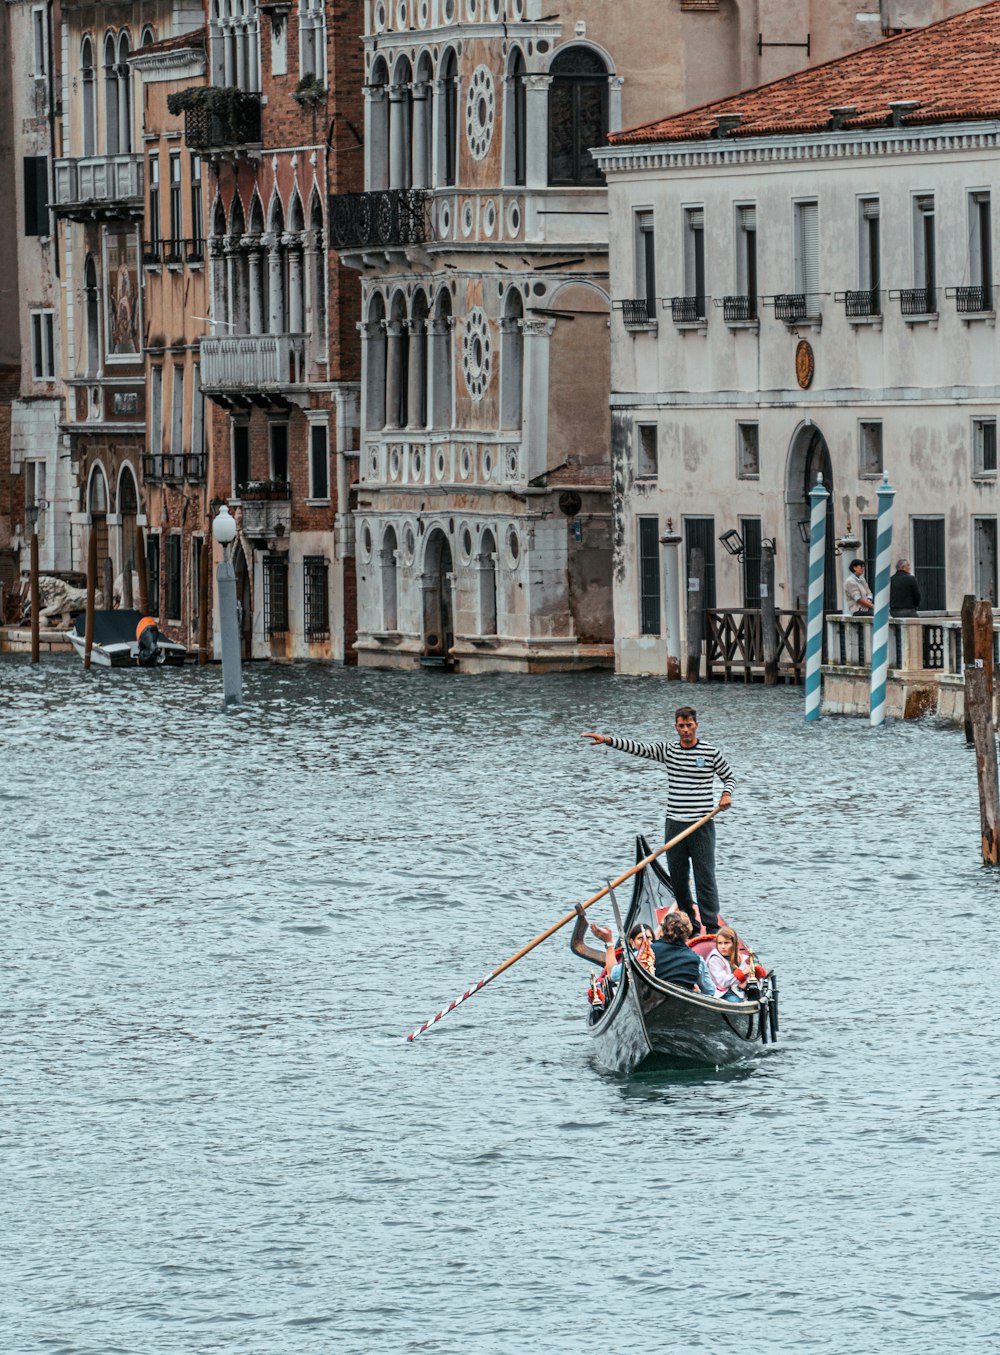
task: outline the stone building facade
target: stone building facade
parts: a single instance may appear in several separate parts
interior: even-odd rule
[[[706,556],[707,605],[724,609],[759,607],[761,542],[774,539],[778,609],[799,610],[806,604],[808,492],[820,472],[831,494],[828,511],[827,610],[837,611],[850,558],[873,560],[877,486],[885,472],[896,490],[893,555],[911,559],[926,611],[955,610],[966,592],[998,602],[997,366],[996,196],[1000,167],[999,80],[984,51],[1000,38],[1000,4],[993,3],[810,71],[623,134],[597,156],[609,178],[612,245],[612,362],[615,483],[615,621],[618,668],[626,673],[667,672],[668,654],[683,654],[684,635],[668,634],[668,616],[680,616],[687,569],[671,567],[671,538],[680,538],[682,560],[697,546]],[[654,324],[641,313],[651,275],[661,304]],[[729,554],[718,541],[727,537],[743,554]]]
[[[362,180],[361,3],[246,6],[237,14],[210,1],[208,14],[209,64],[208,102],[193,100],[183,112],[187,146],[201,154],[206,165],[209,327],[200,344],[201,388],[210,401],[208,425],[211,496],[229,501],[240,525],[234,552],[246,657],[349,659],[355,624],[353,548],[348,499],[356,471],[359,392],[358,281],[329,249],[327,195],[360,187]]]
[[[780,73],[875,40],[888,16],[876,0],[841,5],[763,0],[677,0],[656,7],[656,23],[639,23],[630,7],[571,5],[556,14],[538,0],[368,0],[365,9],[365,192],[332,201],[334,243],[362,277],[363,399],[357,534],[359,662],[374,665],[457,664],[462,670],[543,670],[613,663],[611,430],[606,400],[610,389],[607,197],[600,165],[589,152],[611,131]]]

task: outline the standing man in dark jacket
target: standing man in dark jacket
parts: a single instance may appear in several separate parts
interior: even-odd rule
[[[603,745],[660,762],[666,767],[668,775],[666,838],[671,839],[715,808],[714,781],[717,776],[724,787],[717,806],[721,811],[729,808],[735,783],[729,764],[719,749],[698,739],[696,711],[683,705],[674,713],[678,740],[672,743],[639,743],[630,739],[596,733],[583,734],[596,745]],[[689,868],[693,868],[698,907],[704,929],[714,933],[718,926],[718,894],[715,875],[715,825],[711,820],[667,852],[667,862],[676,900],[698,931],[689,885]]]
[[[896,571],[890,579],[889,605],[890,613],[894,616],[915,616],[921,604],[921,594],[919,586],[911,572],[910,562],[904,558],[897,560]]]

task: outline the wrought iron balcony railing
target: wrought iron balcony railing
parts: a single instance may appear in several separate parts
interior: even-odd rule
[[[881,315],[881,294],[878,288],[870,289],[851,290],[844,292],[845,312],[848,318],[861,318],[876,317]]]
[[[624,326],[644,326],[656,323],[655,313],[651,314],[651,310],[655,312],[655,301],[652,306],[647,298],[623,300],[621,304]]]
[[[702,296],[685,296],[671,298],[671,310],[672,318],[675,323],[696,323],[706,319],[706,298]]]
[[[774,297],[774,309],[776,318],[787,323],[805,319],[808,313],[807,304],[807,295],[803,293],[779,294]]]
[[[993,286],[977,285],[960,286],[955,289],[956,310],[960,313],[988,312],[993,310]]]
[[[238,150],[243,147],[261,145],[261,94],[234,89],[218,90],[219,96],[210,103],[197,104],[184,109],[185,127],[185,142],[188,148],[200,152]]]
[[[333,248],[340,250],[370,246],[392,247],[423,243],[428,237],[428,194],[422,189],[394,189],[365,193],[331,194],[329,198],[330,238]]]
[[[306,378],[307,335],[243,335],[217,338],[202,338],[200,342],[200,370],[202,390],[207,393],[246,392],[265,392],[303,384]]]
[[[924,287],[902,289],[898,292],[902,316],[924,315],[933,315],[937,313],[937,307],[936,288]]]
[[[201,483],[206,480],[207,470],[207,456],[203,453],[185,453],[183,460],[183,468],[184,480],[190,483]]]
[[[753,321],[757,319],[757,297],[748,295],[735,295],[723,297],[723,315],[726,323],[737,323]]]
[[[73,218],[79,213],[85,214],[86,218],[142,215],[143,179],[142,158],[137,155],[126,154],[54,160],[54,192],[53,209],[59,214]]]

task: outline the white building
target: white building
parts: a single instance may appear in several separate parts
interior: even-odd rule
[[[997,600],[997,405],[1000,394],[996,322],[996,200],[1000,182],[1000,73],[991,55],[1000,37],[1000,3],[990,5],[740,95],[624,133],[597,156],[608,177],[611,221],[612,362],[615,498],[615,618],[617,665],[625,672],[665,672],[668,652],[682,654],[681,636],[665,636],[667,614],[676,615],[684,569],[664,571],[660,538],[671,530],[706,554],[708,607],[758,607],[761,540],[774,538],[778,609],[805,606],[807,493],[820,471],[830,491],[827,610],[840,608],[840,585],[852,554],[872,561],[877,485],[886,471],[896,490],[894,556],[911,558],[926,610],[957,609],[965,592]],[[735,528],[745,545],[742,560],[717,546],[720,535]]]
[[[607,198],[603,178],[588,148],[602,144],[607,131],[697,101],[871,41],[887,18],[877,0],[837,8],[813,0],[678,0],[643,7],[573,3],[556,13],[540,0],[371,0],[366,6],[365,194],[340,194],[331,200],[331,236],[343,259],[362,272],[363,397],[357,542],[359,662],[395,666],[452,661],[464,669],[542,670],[613,662],[613,638]]]

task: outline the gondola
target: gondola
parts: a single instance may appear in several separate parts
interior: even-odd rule
[[[702,995],[652,976],[638,964],[628,945],[624,944],[622,973],[606,1006],[591,1006],[587,1025],[598,1061],[610,1070],[627,1074],[654,1060],[682,1066],[720,1066],[750,1059],[778,1037],[778,995],[774,972],[748,983],[747,1002],[737,1004]],[[641,921],[656,927],[659,915],[674,902],[668,872],[655,859],[634,875],[632,901],[622,927],[623,938]],[[643,836],[636,838],[637,862],[650,855],[652,850]],[[694,942],[694,948],[707,952],[713,943],[710,939]]]

